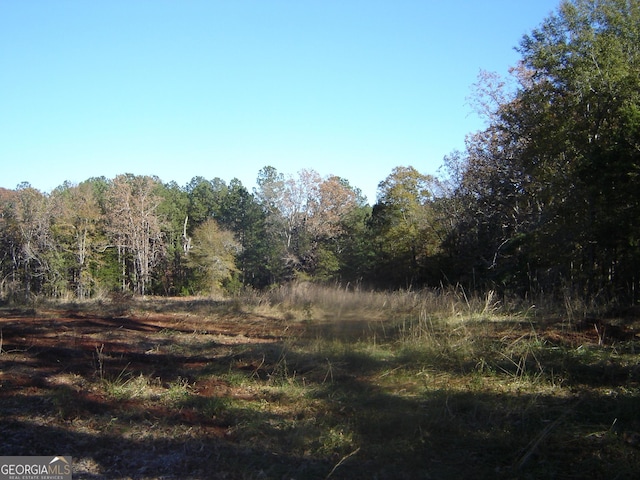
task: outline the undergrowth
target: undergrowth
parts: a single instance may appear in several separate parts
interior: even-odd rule
[[[127,318],[106,319],[114,329],[79,333],[68,327],[70,346],[93,341],[90,351],[57,360],[63,373],[41,384],[53,385],[50,423],[76,424],[100,437],[102,431],[111,432],[113,454],[102,453],[114,461],[125,462],[115,454],[118,443],[142,433],[146,443],[126,441],[140,451],[158,452],[169,445],[181,452],[190,478],[207,478],[205,464],[215,457],[221,477],[232,478],[573,478],[634,478],[640,461],[634,434],[640,431],[640,364],[637,339],[601,338],[596,330],[581,328],[560,310],[550,313],[487,293],[477,297],[460,289],[399,292],[377,292],[294,283],[265,292],[249,292],[230,301],[205,299],[127,300]],[[1,331],[0,359],[18,374],[21,358],[30,365],[44,361],[38,350],[22,350],[9,322]],[[142,476],[132,467],[121,464],[122,477],[159,478],[166,474],[149,466]],[[33,335],[45,335],[56,313],[36,314],[29,314],[43,323],[31,326]],[[0,394],[8,412],[17,411],[8,394],[14,386],[8,382]],[[84,435],[68,450],[80,456],[93,437]],[[91,318],[93,305],[76,306],[77,319]],[[23,413],[10,414],[27,426],[30,412],[26,401]],[[207,458],[193,452],[219,452]],[[630,333],[637,326],[627,320]],[[94,478],[105,470],[82,477]]]

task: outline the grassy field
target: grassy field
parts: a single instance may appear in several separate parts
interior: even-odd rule
[[[0,441],[2,455],[73,455],[74,478],[195,479],[404,479],[489,478],[493,479],[584,478],[628,479],[640,477],[640,345],[638,312],[619,312],[588,319],[583,308],[567,303],[560,313],[536,306],[499,301],[492,292],[481,298],[469,298],[462,290],[380,293],[298,284],[228,300],[147,298],[0,307]]]

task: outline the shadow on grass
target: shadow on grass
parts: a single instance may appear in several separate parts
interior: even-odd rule
[[[190,434],[156,439],[135,439],[112,433],[89,434],[57,426],[37,425],[27,422],[5,421],[0,428],[3,439],[3,455],[30,455],[63,454],[74,456],[74,478],[81,479],[155,478],[196,479],[231,479],[242,478],[251,479],[295,477],[302,478],[324,478],[330,466],[324,462],[280,453],[276,454],[256,447],[236,445],[213,436],[202,435],[196,436]]]
[[[346,336],[350,342],[338,343],[343,330],[319,331],[287,341],[256,343],[249,338],[232,346],[218,344],[200,333],[195,344],[185,335],[165,338],[147,323],[132,319],[120,328],[108,323],[82,324],[88,333],[120,331],[119,335],[102,342],[101,360],[95,347],[101,340],[56,332],[56,322],[13,322],[4,325],[4,353],[0,355],[0,406],[3,416],[0,431],[3,455],[72,454],[78,473],[74,478],[301,478],[310,479],[335,478],[363,479],[444,478],[636,478],[640,472],[640,451],[623,441],[617,430],[640,430],[640,410],[635,366],[589,356],[543,347],[535,352],[535,361],[522,363],[525,372],[561,371],[574,390],[562,396],[540,393],[496,393],[463,386],[461,378],[473,372],[475,358],[463,356],[444,362],[442,352],[417,347],[394,352],[394,344],[368,349],[356,334]],[[252,386],[250,398],[236,398],[227,390],[178,392],[181,396],[168,404],[144,398],[113,399],[93,390],[100,374],[112,379],[125,369],[129,376],[161,377],[163,385],[185,378],[196,384],[215,377],[224,384],[234,373]],[[400,370],[413,383],[422,382],[419,388],[405,389],[379,381],[383,375]],[[458,383],[432,385],[418,374],[423,367],[434,370]],[[68,386],[52,381],[63,373],[82,377],[76,385]],[[496,363],[506,371],[492,375],[518,375],[514,362]],[[183,353],[148,349],[155,344],[168,348],[183,341]],[[369,323],[361,321],[355,328],[361,332]],[[285,408],[299,400],[301,408]],[[328,344],[317,345],[317,336]],[[305,404],[313,410],[300,411]]]
[[[360,448],[341,468],[343,478],[367,478],[361,472],[374,472],[379,478],[520,478],[633,478],[640,473],[638,450],[623,441],[622,432],[640,430],[640,399],[636,385],[626,393],[604,392],[590,388],[603,386],[598,368],[591,372],[577,360],[564,363],[565,373],[572,378],[584,374],[589,388],[562,395],[537,393],[496,393],[474,390],[473,386],[449,388],[441,386],[434,389],[427,384],[419,393],[385,389],[374,380],[382,373],[405,367],[417,358],[412,352],[389,359],[359,351],[332,352],[325,357],[322,352],[304,354],[304,345],[289,351],[285,346],[273,344],[268,346],[254,346],[243,351],[255,377],[267,383],[276,381],[308,383],[312,386],[305,395],[322,403],[319,422],[325,432],[331,429],[349,438],[353,450]],[[620,366],[608,380],[611,387],[628,384],[631,378],[628,367]],[[423,353],[419,360],[429,367],[447,368],[438,357]],[[469,374],[469,364],[461,366],[455,361],[450,363],[450,378]],[[257,429],[273,439],[282,430]],[[287,431],[288,438],[303,436],[294,427]],[[505,372],[505,378],[515,382],[514,374]],[[287,370],[283,377],[280,369],[285,361]],[[332,365],[334,370],[330,376],[327,371]],[[347,450],[341,449],[340,454],[349,455]],[[257,430],[253,439],[261,438]],[[419,366],[414,365],[414,378]]]
[[[275,413],[240,407],[224,407],[219,413],[223,419],[239,421],[233,427],[240,432],[227,438],[214,428],[219,421],[192,420],[184,412],[160,419],[157,412],[128,404],[117,406],[89,399],[78,405],[67,422],[50,425],[42,420],[54,405],[41,397],[23,396],[19,402],[40,409],[41,415],[27,421],[11,419],[11,404],[0,428],[4,455],[71,454],[77,473],[73,478],[274,478],[324,479],[340,459],[356,452],[334,471],[332,478],[370,479],[439,478],[638,478],[640,455],[609,428],[613,420],[636,419],[637,397],[609,398],[598,396],[567,400],[536,396],[495,395],[437,391],[410,399],[385,393],[365,383],[350,382],[315,389],[313,395],[325,405],[324,418],[290,421]],[[345,445],[331,455],[309,455],[300,449],[302,444],[313,445],[313,435],[326,436],[330,430],[336,435],[351,436],[353,445]],[[148,431],[135,438],[130,430],[132,423],[147,425]],[[83,419],[92,423],[99,433],[87,433],[82,429]],[[78,393],[58,390],[52,394],[62,399]],[[160,422],[166,432],[163,436],[152,435]]]

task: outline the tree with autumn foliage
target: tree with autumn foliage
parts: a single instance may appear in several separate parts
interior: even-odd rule
[[[340,245],[339,239],[347,234],[347,227],[350,216],[359,205],[360,195],[347,181],[336,176],[321,177],[316,171],[310,169],[300,170],[296,176],[285,176],[279,173],[272,167],[266,167],[260,171],[256,196],[266,215],[266,230],[272,241],[272,262],[281,264],[274,272],[279,272],[278,279],[290,279],[302,274],[321,277],[326,280],[338,274],[340,269],[339,253]]]

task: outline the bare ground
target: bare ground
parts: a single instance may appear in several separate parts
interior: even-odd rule
[[[170,314],[148,313],[141,316],[75,311],[13,309],[5,312],[0,319],[2,338],[0,362],[0,398],[3,416],[0,432],[3,454],[23,455],[70,454],[74,457],[75,478],[235,478],[240,467],[258,475],[280,463],[303,470],[309,461],[270,453],[257,446],[242,446],[233,441],[233,425],[201,412],[197,398],[249,398],[256,395],[250,388],[235,387],[202,372],[213,365],[228,368],[234,355],[232,347],[278,342],[284,329],[276,319],[210,319],[187,311]],[[144,394],[119,397],[108,392],[101,381],[126,383],[140,374],[145,377]],[[153,389],[161,393],[177,382],[188,387],[189,401],[182,405],[159,401],[153,397]],[[235,361],[239,370],[247,366]]]
[[[542,474],[549,478],[630,478],[640,471],[638,450],[632,433],[640,428],[638,396],[639,363],[597,363],[582,366],[554,358],[512,357],[527,362],[546,362],[557,369],[558,382],[570,384],[554,393],[474,390],[473,384],[451,385],[455,378],[426,367],[397,381],[392,394],[380,383],[406,366],[408,359],[365,358],[350,351],[331,358],[316,354],[285,353],[287,342],[306,338],[310,342],[323,332],[315,324],[245,313],[221,302],[159,301],[137,308],[108,304],[86,308],[76,307],[0,308],[0,441],[2,455],[72,455],[75,479],[265,478],[535,478]],[[597,325],[567,330],[559,324],[537,329],[536,335],[556,348],[602,345],[607,339]],[[520,330],[496,324],[483,331],[506,345],[513,345],[529,333],[526,325]],[[635,348],[637,337],[625,329],[626,339],[625,348]],[[518,376],[515,360],[497,366]],[[615,425],[625,423],[624,437]],[[301,392],[305,400],[294,399]]]

